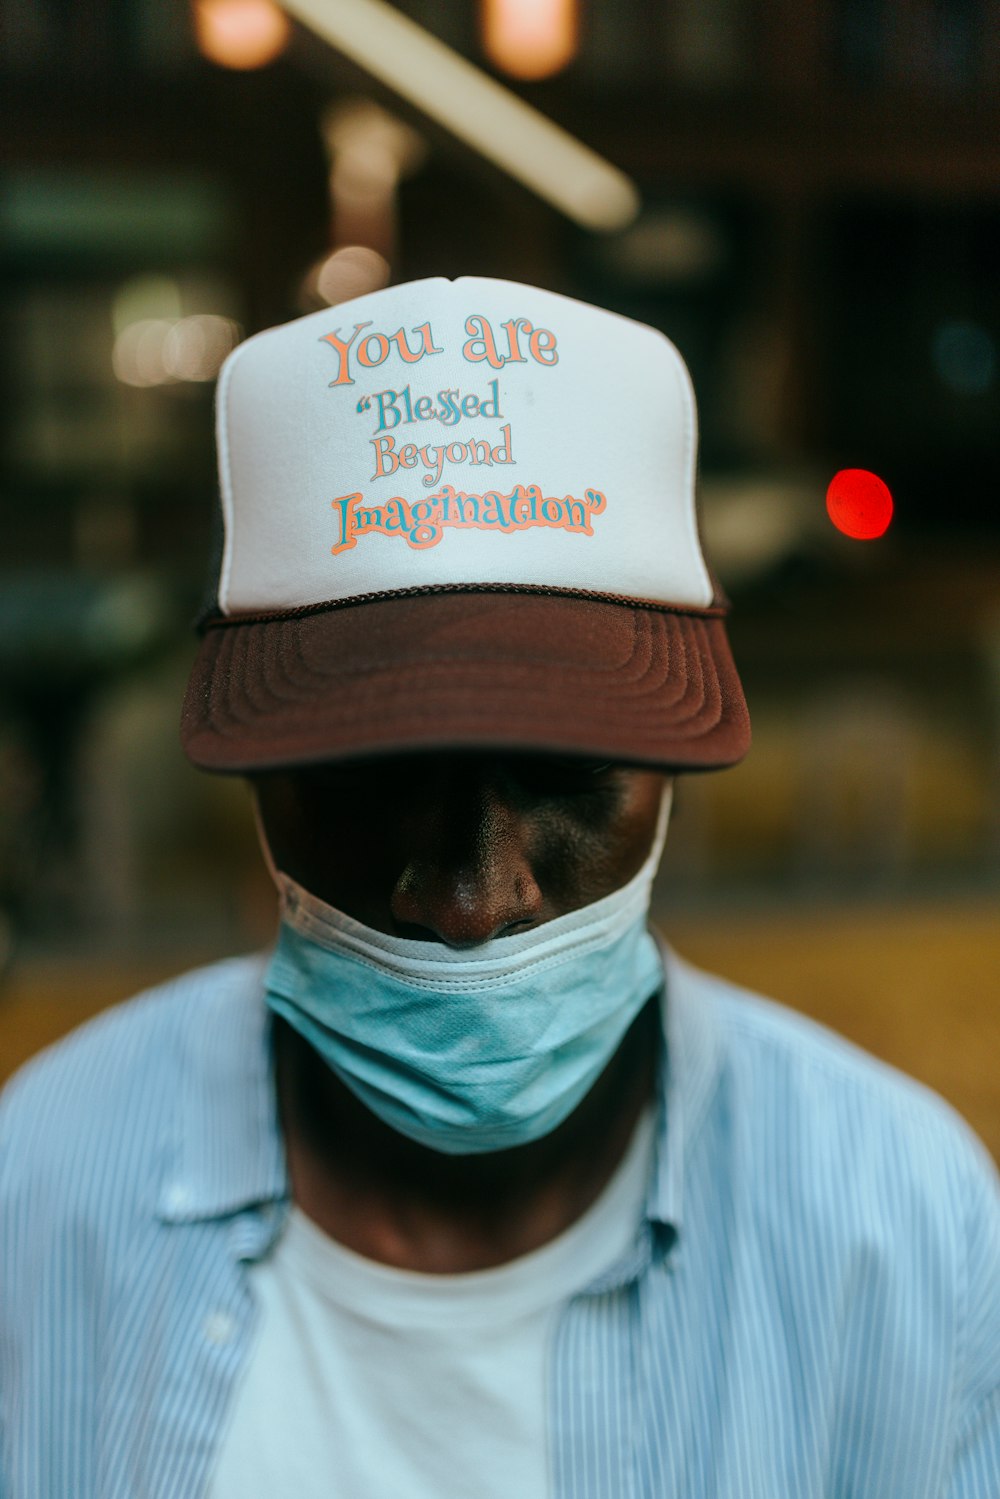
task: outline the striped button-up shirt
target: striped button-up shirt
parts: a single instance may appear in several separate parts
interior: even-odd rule
[[[815,1025],[668,957],[657,1143],[642,1222],[628,1253],[564,1308],[553,1351],[548,1412],[554,1499],[1000,1499],[1000,1217],[996,1177],[982,1148],[942,1102]],[[0,1110],[0,1491],[3,1499],[196,1499],[204,1494],[256,1320],[246,1269],[281,1234],[289,1191],[278,1120],[261,959],[239,959],[189,975],[103,1016],[28,1066],[7,1089]]]

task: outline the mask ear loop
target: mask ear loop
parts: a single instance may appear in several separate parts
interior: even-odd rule
[[[666,840],[672,808],[674,785],[674,779],[672,775],[665,779],[661,793],[661,798],[656,828],[650,855],[654,859],[653,868],[654,874],[661,860]]]
[[[256,786],[250,785],[253,814],[259,845],[266,868],[279,893],[284,897],[288,877],[277,868],[264,826],[260,808],[259,798]]]

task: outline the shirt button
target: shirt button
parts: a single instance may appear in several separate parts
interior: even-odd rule
[[[224,1312],[214,1312],[207,1317],[204,1324],[204,1335],[209,1342],[218,1346],[224,1345],[230,1342],[235,1332],[235,1324],[233,1318]]]
[[[172,1211],[182,1211],[189,1205],[190,1199],[189,1191],[183,1183],[176,1182],[167,1188],[165,1200],[168,1209]]]

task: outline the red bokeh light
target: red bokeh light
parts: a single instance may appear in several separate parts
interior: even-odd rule
[[[894,507],[890,489],[875,473],[861,469],[844,469],[835,474],[828,487],[826,499],[827,510],[833,524],[844,534],[854,539],[867,540],[875,539],[883,535],[891,522]]]

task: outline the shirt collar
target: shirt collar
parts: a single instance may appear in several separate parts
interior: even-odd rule
[[[178,1099],[166,1155],[167,1164],[158,1199],[158,1213],[167,1222],[186,1222],[231,1215],[251,1206],[280,1201],[289,1196],[288,1177],[278,1113],[274,1077],[271,1015],[263,999],[267,955],[224,964],[205,973],[205,984],[197,986],[189,999],[198,1015],[183,1027],[178,1062]]]
[[[658,1087],[657,1129],[653,1166],[646,1201],[646,1221],[670,1230],[671,1245],[679,1236],[682,1228],[685,1161],[707,1112],[720,1073],[721,1047],[718,1020],[708,992],[700,985],[698,971],[682,960],[660,939],[664,967],[663,1040]]]
[[[657,1079],[656,1136],[643,1219],[631,1248],[586,1288],[588,1295],[601,1295],[620,1290],[643,1275],[657,1254],[666,1265],[682,1234],[685,1165],[709,1107],[721,1070],[721,1042],[719,1024],[704,977],[683,961],[659,938],[664,971],[664,984],[661,999],[661,1051]]]

